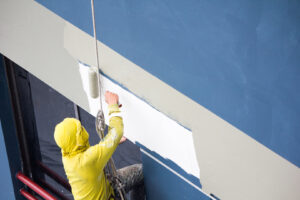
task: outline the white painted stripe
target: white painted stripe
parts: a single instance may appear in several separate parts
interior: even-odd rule
[[[165,115],[152,107],[149,104],[142,100],[104,76],[100,75],[103,89],[111,91],[118,94],[119,98],[122,103],[122,113],[112,113],[118,115],[122,115],[124,126],[124,135],[133,142],[138,142],[163,157],[169,159],[175,163],[188,173],[198,178],[200,177],[200,170],[197,163],[196,156],[194,148],[192,132],[180,125],[175,121]],[[93,99],[89,94],[88,73],[89,67],[80,62],[78,69],[80,73],[83,87],[87,95],[90,110],[95,116],[99,108],[99,98]],[[109,112],[107,106],[103,106],[103,110],[106,117]],[[104,98],[102,98],[102,104],[105,105]],[[108,125],[108,116],[105,120]]]
[[[174,170],[156,158],[141,148],[141,152],[142,152],[152,159],[159,163],[159,164],[163,166],[177,176],[190,185],[196,189],[210,198],[214,200],[216,200],[215,198],[206,193],[200,188],[196,185],[190,181]]]

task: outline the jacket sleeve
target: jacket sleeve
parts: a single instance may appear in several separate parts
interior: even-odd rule
[[[108,134],[96,145],[90,148],[89,149],[89,157],[96,162],[97,168],[103,169],[106,164],[116,149],[123,135],[123,120],[120,113],[119,106],[116,104],[112,105],[109,105],[109,117],[110,117],[109,121]]]

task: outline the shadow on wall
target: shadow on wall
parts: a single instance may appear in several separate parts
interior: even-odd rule
[[[143,169],[144,173],[147,199],[150,200],[177,200],[175,199],[186,200],[196,199],[203,200],[207,200],[211,199],[197,189],[177,175],[161,164],[149,156],[150,155],[164,164],[200,188],[202,187],[198,178],[186,172],[182,168],[172,161],[168,159],[164,158],[157,153],[148,149],[148,148],[137,142],[135,143],[142,148],[142,153]]]

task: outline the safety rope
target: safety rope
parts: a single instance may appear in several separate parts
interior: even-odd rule
[[[93,23],[93,28],[95,44],[97,67],[98,71],[97,72],[97,77],[98,81],[97,82],[99,90],[100,109],[97,115],[96,120],[96,130],[101,140],[102,139],[104,138],[105,124],[103,109],[102,104],[102,88],[100,72],[101,72],[99,61],[98,46],[96,32],[95,12],[94,7],[94,0],[91,0],[92,15]],[[105,199],[111,198],[106,195],[108,194],[107,187],[107,176],[109,176],[110,182],[111,184],[115,184],[115,186],[120,196],[121,200],[126,200],[124,188],[121,182],[118,178],[116,168],[114,162],[112,158],[110,158],[106,167],[104,167],[108,169],[106,171],[110,174],[105,173],[105,169],[104,171],[105,183]],[[99,123],[97,122],[100,122],[100,126],[99,128]]]

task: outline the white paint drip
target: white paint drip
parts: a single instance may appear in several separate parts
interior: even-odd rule
[[[186,129],[162,113],[158,111],[134,95],[105,77],[101,76],[104,91],[109,90],[118,94],[122,105],[122,114],[124,125],[124,135],[133,142],[137,142],[143,145],[152,151],[156,152],[161,156],[172,161],[188,173],[198,178],[199,178],[200,172],[197,162],[193,142],[192,132]],[[99,108],[99,98],[94,99],[89,96],[88,67],[80,63],[79,64],[79,69],[84,89],[87,95],[88,100],[91,113],[95,116]],[[104,106],[103,109],[107,117],[108,116],[107,106]],[[106,117],[106,123],[108,124],[108,118]],[[103,96],[103,105],[105,105],[104,98]]]
[[[100,143],[100,146],[104,146],[108,148],[112,147],[116,142],[117,136],[116,130],[114,129],[112,129],[110,135],[111,133],[111,137],[106,138],[108,137],[106,137],[104,138],[102,143]]]

